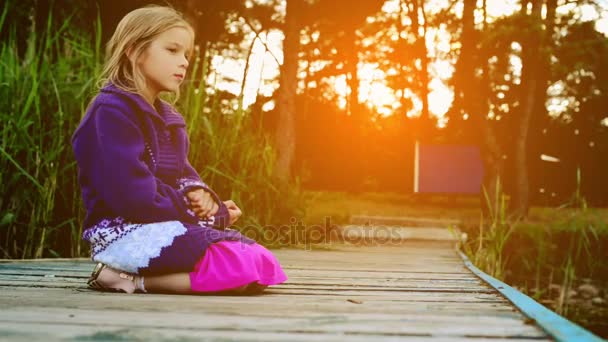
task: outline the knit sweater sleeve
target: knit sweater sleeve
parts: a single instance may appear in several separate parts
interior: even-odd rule
[[[186,155],[182,176],[178,179],[177,183],[180,190],[185,193],[197,189],[201,189],[210,190],[208,185],[204,182],[203,182],[198,173],[191,165]]]
[[[203,189],[209,193],[212,196],[219,207],[218,211],[210,222],[203,220],[206,223],[210,224],[217,229],[223,229],[229,226],[229,213],[227,208],[217,193],[210,188],[206,183],[202,181],[199,174],[190,163],[188,159],[189,143],[186,135],[184,135],[185,139],[186,153],[184,157],[184,168],[182,173],[182,177],[178,179],[178,187],[180,191],[185,197],[188,192],[198,189]]]
[[[197,223],[197,218],[180,191],[162,181],[153,174],[143,159],[145,144],[142,131],[121,109],[108,105],[100,105],[95,112],[83,126],[81,131],[73,141],[75,154],[80,169],[107,207],[117,215],[133,221],[143,223],[176,220]]]

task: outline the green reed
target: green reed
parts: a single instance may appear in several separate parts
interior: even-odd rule
[[[555,299],[549,297],[549,284],[558,284],[559,288],[553,309],[560,314],[569,315],[569,294],[580,282],[580,278],[592,278],[598,281],[607,281],[608,264],[605,249],[601,247],[608,241],[608,225],[599,210],[588,208],[587,203],[581,192],[582,177],[579,169],[576,176],[577,186],[569,202],[557,208],[544,209],[541,213],[548,217],[523,220],[507,214],[506,196],[502,192],[498,182],[495,196],[491,201],[485,192],[488,218],[481,217],[479,226],[475,229],[469,229],[472,238],[462,244],[463,250],[474,263],[486,272],[519,288],[536,299]]]
[[[91,42],[70,26],[70,17],[61,23],[56,23],[50,15],[43,27],[36,27],[32,20],[28,33],[25,51],[20,55],[16,32],[16,25],[5,25],[4,20],[13,3],[8,3],[4,8],[0,27],[9,37],[0,44],[0,74],[2,78],[0,89],[1,142],[0,147],[0,191],[3,195],[0,201],[0,257],[19,258],[66,255],[80,255],[82,251],[80,240],[81,226],[78,214],[81,210],[80,196],[75,177],[75,164],[71,155],[70,134],[76,126],[91,90],[90,81],[99,60],[99,40]]]
[[[230,103],[235,107],[227,111],[223,108],[218,96],[213,94],[208,84],[210,49],[206,47],[206,55],[196,55],[192,68],[190,80],[185,87],[180,104],[180,108],[187,122],[191,144],[190,159],[194,167],[200,172],[203,179],[210,184],[224,197],[234,200],[243,209],[243,219],[237,226],[256,237],[261,239],[264,229],[275,229],[284,224],[289,224],[291,217],[302,216],[303,196],[297,180],[291,183],[280,182],[275,176],[276,151],[273,146],[271,136],[262,130],[261,125],[254,122],[250,111],[242,106],[242,94]],[[274,245],[277,241],[264,241]]]
[[[601,274],[605,274],[606,268],[606,262],[600,253],[602,242],[601,233],[606,241],[606,223],[594,216],[592,211],[588,207],[587,202],[581,192],[581,172],[579,166],[576,175],[576,189],[569,203],[559,207],[572,206],[575,210],[573,215],[569,217],[566,223],[566,229],[569,234],[559,240],[566,240],[561,245],[567,244],[567,251],[564,258],[560,262],[558,269],[562,279],[559,296],[555,308],[557,313],[568,315],[569,303],[568,298],[569,294],[574,287],[577,276],[588,277],[594,276],[599,279]]]
[[[499,279],[504,279],[505,271],[509,256],[504,251],[507,244],[513,232],[515,225],[515,219],[508,216],[507,205],[507,198],[502,189],[500,179],[497,178],[495,188],[494,197],[492,199],[484,187],[483,191],[488,215],[487,219],[481,214],[478,230],[474,235],[471,242],[463,245],[464,251],[476,266],[493,276]]]
[[[81,239],[84,215],[70,139],[96,90],[96,81],[102,64],[101,21],[97,19],[92,37],[72,25],[71,17],[56,23],[51,15],[43,27],[36,27],[32,21],[28,33],[25,51],[20,52],[16,25],[4,21],[14,3],[8,2],[0,14],[0,29],[9,38],[0,42],[0,158],[0,258],[76,257],[88,255],[87,246]],[[202,56],[201,62],[195,63],[193,75],[199,75],[198,80],[185,85],[179,107],[186,118],[191,139],[190,159],[205,180],[225,198],[231,198],[242,207],[244,214],[241,224],[255,227],[256,232],[262,232],[262,226],[286,221],[301,204],[296,186],[277,182],[273,177],[275,152],[266,133],[256,129],[247,110],[233,110],[223,115],[216,100],[212,100],[214,91],[205,82],[208,56]]]

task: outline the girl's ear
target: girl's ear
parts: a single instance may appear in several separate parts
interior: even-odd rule
[[[133,54],[133,47],[131,44],[126,50],[125,54],[132,64],[135,62],[135,58]]]

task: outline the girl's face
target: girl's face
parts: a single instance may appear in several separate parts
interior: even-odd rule
[[[145,78],[147,89],[144,90],[144,95],[148,101],[153,102],[160,91],[177,91],[185,76],[189,63],[187,58],[192,40],[191,34],[187,29],[179,27],[174,27],[158,35],[143,52],[138,61],[138,66],[140,71]]]

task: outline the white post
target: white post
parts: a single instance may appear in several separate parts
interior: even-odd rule
[[[420,141],[416,140],[415,145],[415,150],[414,171],[414,193],[418,193],[419,191],[419,142]]]

